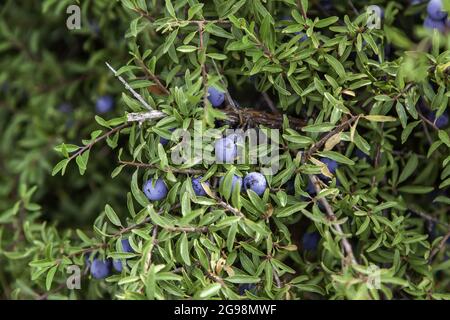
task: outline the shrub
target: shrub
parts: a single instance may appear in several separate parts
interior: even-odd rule
[[[46,173],[49,165],[29,170],[42,176],[41,180],[31,179],[22,172],[17,196],[9,197],[12,187],[2,194],[9,200],[0,217],[3,255],[9,263],[2,273],[9,283],[12,274],[19,274],[13,290],[4,295],[16,298],[87,298],[154,299],[218,298],[227,299],[449,299],[447,250],[450,171],[448,123],[436,121],[447,114],[449,57],[447,29],[423,26],[427,3],[411,4],[392,1],[376,1],[384,9],[381,28],[369,28],[365,3],[354,0],[351,6],[345,2],[232,0],[200,1],[166,0],[164,5],[157,1],[121,0],[121,6],[103,0],[88,10],[100,15],[101,42],[112,47],[116,20],[127,25],[128,58],[124,51],[93,49],[84,57],[83,72],[97,72],[116,97],[122,91],[121,107],[95,118],[96,123],[67,136],[57,135],[66,142],[49,140],[62,158],[52,170],[52,179]],[[61,225],[59,216],[45,217],[52,188],[75,193],[92,180],[98,183],[96,204],[105,208],[92,217],[92,229]],[[4,111],[12,121],[4,121],[1,131],[16,130],[21,122],[42,116],[42,105],[57,106],[76,92],[79,100],[104,96],[85,79],[78,84],[87,91],[63,88],[59,96],[43,95],[36,102],[27,101],[17,110]],[[267,144],[280,148],[279,155],[270,159],[278,165],[273,175],[264,164],[251,162],[249,154],[239,152],[248,140],[239,139],[239,132],[231,136],[227,129],[252,129],[258,134],[259,148]],[[184,157],[182,132],[205,137],[200,149],[218,152],[221,159]],[[40,124],[32,124],[27,135],[2,139],[7,161],[15,165],[17,139],[28,142],[17,145],[41,153],[32,142]],[[94,273],[82,272],[82,291],[66,289],[67,268],[74,265]],[[42,78],[31,79],[29,72],[19,78],[46,83],[45,67],[54,69],[51,60],[38,69]],[[247,174],[261,176],[264,187],[254,189],[246,183]],[[73,195],[74,211],[94,194]],[[64,213],[64,197],[58,194],[52,212]],[[120,260],[122,269],[103,280],[113,261]],[[224,103],[216,103],[210,88],[217,94],[224,93]],[[83,124],[94,116],[82,112],[78,124]],[[10,47],[4,44],[7,61],[15,59]],[[51,120],[40,120],[52,131],[56,129]],[[62,64],[57,67],[67,78],[70,73]],[[35,190],[42,206],[32,201]],[[21,12],[11,1],[9,11]],[[55,6],[54,1],[45,1],[43,7]],[[14,174],[3,179],[12,185]],[[121,247],[124,239],[128,239],[130,248]],[[180,150],[181,164],[173,155]],[[22,45],[22,60],[28,55]],[[52,156],[38,161],[54,161]],[[101,267],[93,272],[94,262]],[[270,129],[279,129],[277,137]],[[158,197],[148,195],[157,190]]]

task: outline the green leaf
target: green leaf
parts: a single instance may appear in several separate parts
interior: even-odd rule
[[[336,161],[337,162],[349,165],[354,165],[355,163],[354,161],[339,153],[334,151],[323,151],[318,153],[320,156],[328,158]]]
[[[186,233],[184,233],[181,235],[180,248],[180,254],[185,264],[189,266],[191,265],[190,255],[188,241]]]
[[[209,285],[203,289],[199,292],[199,298],[204,299],[209,298],[216,295],[220,290],[221,289],[221,285],[219,283],[216,283]]]
[[[118,226],[122,226],[121,222],[119,218],[113,209],[108,203],[105,207],[105,212],[108,218],[114,225]]]
[[[417,155],[413,154],[409,159],[407,163],[400,176],[398,183],[400,183],[404,181],[410,176],[413,174],[417,167],[418,163],[418,159]]]
[[[46,289],[48,292],[51,288],[51,285],[53,281],[54,276],[58,268],[58,265],[54,265],[48,272],[46,278]]]

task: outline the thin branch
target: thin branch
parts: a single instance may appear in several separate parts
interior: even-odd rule
[[[169,95],[170,93],[168,89],[162,84],[158,78],[145,64],[142,60],[137,60],[137,61],[139,65],[144,71],[149,78],[155,82],[158,87],[165,95]]]
[[[137,122],[141,123],[145,121],[162,119],[163,118],[167,116],[165,113],[157,110],[154,110],[146,112],[128,113],[127,116],[127,121],[130,122]]]
[[[305,153],[305,159],[308,159],[313,154],[319,150],[332,136],[349,128],[354,121],[360,117],[361,116],[352,116],[352,117],[342,123],[323,137],[316,143],[306,152]]]
[[[153,110],[153,108],[143,99],[141,95],[136,92],[120,75],[117,75],[117,71],[107,62],[105,62],[107,66],[122,83],[128,91],[130,91],[135,98],[146,108],[149,110]]]
[[[437,248],[434,249],[430,255],[429,260],[430,264],[432,262],[434,258],[445,246],[447,241],[450,237],[450,229],[440,242]]]
[[[262,92],[262,95],[267,104],[273,113],[278,114],[279,114],[279,112],[278,110],[269,96],[266,92]]]
[[[342,238],[342,244],[347,257],[352,263],[356,263],[352,247],[349,241],[345,238],[343,230],[339,224],[331,224],[337,232]],[[335,221],[337,218],[332,210],[331,206],[328,202],[325,197],[322,197],[318,200],[324,207],[327,215],[331,221]],[[309,178],[314,187],[317,195],[321,190],[320,183],[319,179],[314,175],[310,175]]]
[[[235,215],[242,218],[245,218],[245,215],[239,210],[230,205],[222,200],[218,198],[215,199],[218,201],[218,205],[219,205],[225,209],[231,212]]]
[[[82,154],[86,151],[90,149],[97,143],[107,138],[113,134],[120,131],[125,128],[130,126],[132,124],[128,123],[126,123],[112,129],[96,139],[87,145],[81,148],[76,152],[69,157],[69,161],[73,160],[73,159]]]
[[[203,105],[206,107],[208,99],[208,77],[205,63],[204,59],[201,59],[201,69],[203,88]],[[206,53],[206,50],[204,46],[204,36],[203,38],[204,30],[204,22],[200,21],[196,24],[198,24],[199,36],[199,56],[201,57],[203,53]]]
[[[201,174],[205,173],[205,170],[195,169],[188,169],[172,168],[161,169],[158,165],[154,164],[144,163],[140,162],[136,162],[124,161],[120,160],[119,163],[124,165],[137,167],[146,168],[159,169],[165,172],[170,172],[188,174],[193,174],[193,175],[197,174]]]

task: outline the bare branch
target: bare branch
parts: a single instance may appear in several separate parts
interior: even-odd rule
[[[135,98],[147,109],[149,110],[153,110],[153,108],[143,99],[141,95],[136,92],[120,75],[117,75],[117,71],[107,62],[105,62],[107,66],[122,83],[128,91],[130,91]]]

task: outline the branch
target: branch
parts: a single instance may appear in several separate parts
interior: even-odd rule
[[[434,249],[430,255],[429,262],[431,263],[434,258],[443,248],[446,244],[447,241],[450,237],[450,229],[440,242],[437,248]]]
[[[151,110],[153,111],[146,112],[128,113],[127,116],[127,121],[130,122],[137,122],[141,123],[145,121],[152,120],[157,120],[165,117],[168,115],[163,112],[156,110]]]
[[[127,90],[131,92],[134,97],[139,101],[140,101],[143,106],[149,110],[153,110],[153,108],[143,99],[141,95],[140,95],[119,75],[117,75],[117,72],[109,63],[105,62],[107,66],[114,74],[123,84]]]
[[[187,174],[193,174],[193,175],[197,174],[201,174],[205,173],[205,170],[195,169],[182,169],[176,168],[162,169],[157,166],[157,165],[153,164],[138,162],[134,162],[124,161],[120,160],[119,163],[122,164],[129,166],[132,166],[146,168],[159,169],[165,172],[171,172]]]
[[[352,263],[356,263],[354,256],[352,247],[349,241],[345,237],[342,229],[339,224],[332,224],[332,225],[339,235],[342,236],[342,243],[344,250],[346,253],[347,257]],[[318,200],[324,207],[327,215],[331,221],[335,221],[337,218],[334,213],[330,205],[324,196]],[[320,182],[318,178],[314,175],[310,175],[309,178],[314,187],[317,195],[321,190],[320,186]]]
[[[76,152],[69,157],[69,161],[73,160],[73,159],[82,154],[86,151],[92,148],[93,145],[107,138],[113,134],[131,125],[130,123],[126,123],[112,129],[96,139],[87,145],[81,148]]]
[[[165,95],[169,95],[170,94],[169,90],[165,87],[150,69],[148,69],[148,68],[143,61],[138,59],[137,61],[148,77],[155,82],[158,87]]]
[[[345,121],[338,126],[323,137],[308,150],[305,154],[305,159],[308,159],[313,154],[321,148],[332,136],[349,128],[354,121],[360,117],[361,116],[352,116],[351,118]]]

